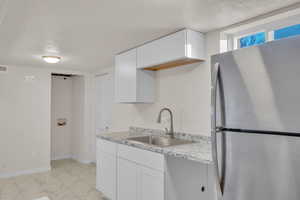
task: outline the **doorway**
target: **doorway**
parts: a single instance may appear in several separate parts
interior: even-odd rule
[[[61,74],[52,74],[51,97],[51,160],[59,160],[72,158],[80,161],[80,150],[82,145],[81,142],[83,136],[84,110],[84,77],[82,76]]]
[[[52,75],[51,108],[51,160],[55,160],[66,159],[71,157],[71,135],[72,127],[71,129],[72,107],[72,76],[66,76]]]

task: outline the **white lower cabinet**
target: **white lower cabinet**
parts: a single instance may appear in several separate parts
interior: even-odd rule
[[[211,197],[212,195],[214,185],[212,183],[208,183],[207,179],[208,175],[208,165],[197,162],[191,161],[181,158],[176,158],[170,156],[166,158],[166,167],[165,178],[166,186],[165,190],[166,190],[166,200],[216,200]]]
[[[118,161],[118,200],[164,200],[164,176],[163,172],[161,172],[142,166],[130,161],[124,160],[126,159],[119,158]]]
[[[213,193],[213,183],[208,183],[207,179],[208,175],[208,165],[185,160],[186,159],[165,156],[161,154],[124,145],[106,141],[98,138],[97,145],[97,189],[103,193],[109,200],[196,200],[210,200],[214,199],[211,194]]]
[[[117,200],[116,186],[117,180],[117,159],[115,150],[116,148],[116,144],[108,142],[98,139],[97,142],[97,157],[96,182],[96,186],[97,190],[98,190],[105,194],[106,197],[112,200]],[[107,147],[104,150],[103,147]]]
[[[138,181],[139,179],[139,186],[138,190],[139,192],[138,197],[139,195],[139,200],[164,200],[164,187],[164,173],[159,171],[144,167],[140,167],[139,170]]]
[[[99,188],[106,196],[112,200],[116,200],[116,178],[117,180],[116,173],[116,157],[112,156],[108,154],[104,153],[101,152],[99,155],[101,158],[102,162],[100,163],[99,164]]]
[[[156,153],[135,148],[123,145],[119,145],[118,150],[118,190],[118,200],[164,200],[164,188],[165,190],[164,181],[164,155]]]
[[[118,161],[118,185],[117,183],[118,190],[117,188],[118,194],[118,200],[139,200],[138,197],[138,167],[135,163],[119,158]]]

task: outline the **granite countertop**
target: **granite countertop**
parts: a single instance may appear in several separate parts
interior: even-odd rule
[[[114,132],[97,135],[97,137],[106,140],[113,142],[130,146],[154,152],[163,154],[168,156],[172,156],[182,158],[189,160],[203,163],[208,164],[212,164],[211,146],[210,137],[192,135],[188,134],[179,133],[175,133],[175,138],[179,138],[183,139],[192,140],[194,143],[173,146],[167,147],[160,147],[142,143],[132,141],[128,140],[128,138],[140,136],[151,135],[160,135],[164,133],[159,130],[154,130],[132,127],[131,127],[129,131],[125,132]]]

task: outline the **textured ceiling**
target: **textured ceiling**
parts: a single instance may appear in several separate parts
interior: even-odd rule
[[[111,66],[113,62],[113,55],[118,52],[163,35],[185,27],[191,28],[205,32],[226,26],[299,2],[295,0],[21,0],[0,0],[0,64],[9,65],[32,66],[44,67],[49,65],[42,62],[40,58],[43,55],[59,55],[63,57],[62,62],[53,66],[64,68],[91,71],[97,68]]]

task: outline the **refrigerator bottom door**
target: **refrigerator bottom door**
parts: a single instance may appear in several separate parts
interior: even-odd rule
[[[227,132],[226,133],[226,140],[227,144],[226,153],[225,183],[224,190],[224,200],[299,200],[300,198],[300,138],[294,137],[262,135]]]

